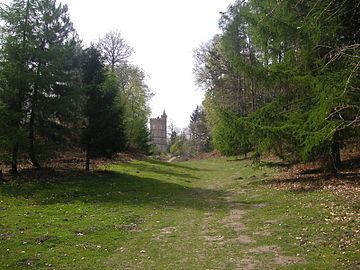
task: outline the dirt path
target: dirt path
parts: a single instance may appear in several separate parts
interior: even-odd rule
[[[255,241],[251,235],[260,235],[267,236],[271,233],[267,231],[248,231],[243,222],[245,221],[251,210],[246,210],[246,206],[237,200],[237,195],[246,193],[244,191],[236,193],[232,193],[233,195],[226,198],[230,210],[228,216],[223,221],[224,225],[235,232],[235,238],[227,240],[237,245],[242,246],[245,251],[241,257],[236,259],[236,269],[242,270],[265,269],[275,269],[279,266],[282,266],[299,263],[302,261],[297,257],[284,256],[280,247],[275,245],[267,246],[257,246]],[[264,203],[260,204],[256,204],[251,207],[254,209],[263,207],[267,204]],[[263,257],[266,256],[267,260],[264,262],[257,259],[259,255]]]
[[[240,185],[236,188],[232,188],[228,189],[229,181],[219,181],[211,184],[210,188],[216,192],[225,191],[227,195],[223,199],[228,210],[225,216],[219,217],[216,213],[216,207],[211,196],[207,198],[209,205],[209,211],[204,213],[202,218],[201,233],[205,245],[199,256],[199,261],[206,261],[213,254],[209,254],[208,250],[217,249],[221,249],[227,256],[229,264],[235,267],[232,269],[242,270],[265,269],[276,269],[279,267],[302,263],[303,259],[293,256],[285,256],[281,248],[276,245],[257,245],[254,235],[266,237],[271,235],[271,232],[264,230],[257,230],[253,231],[248,229],[245,224],[252,211],[267,206],[265,202],[254,204],[250,207],[245,203],[239,200],[239,196],[246,196],[246,190]],[[267,221],[264,223],[273,223],[277,221]],[[238,176],[234,176],[230,179],[238,179]],[[224,269],[226,269],[226,263],[223,263]]]

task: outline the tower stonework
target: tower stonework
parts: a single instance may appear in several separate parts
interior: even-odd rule
[[[168,147],[167,142],[167,116],[164,109],[162,116],[160,117],[150,119],[150,126],[151,142],[156,148],[159,152],[166,152]]]

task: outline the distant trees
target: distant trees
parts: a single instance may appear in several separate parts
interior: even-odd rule
[[[190,117],[189,132],[189,142],[191,150],[194,154],[197,154],[209,151],[211,147],[210,144],[210,133],[206,119],[206,116],[204,110],[199,106],[198,105]]]
[[[174,137],[169,150],[171,154],[179,156],[188,156],[190,155],[189,140],[187,135],[185,131],[182,131]]]
[[[168,135],[169,135],[168,150],[168,152],[170,152],[170,148],[175,142],[178,132],[173,122],[171,122],[168,127],[169,132],[170,131]]]
[[[129,64],[125,64],[115,68],[115,74],[119,82],[120,92],[120,96],[118,97],[118,101],[124,111],[124,120],[126,137],[129,138],[126,147],[128,150],[141,151],[147,153],[150,151],[148,121],[151,112],[148,103],[152,96],[151,92],[145,81],[145,74],[139,67]]]
[[[196,108],[193,112],[190,117],[190,122],[188,127],[180,131],[175,128],[173,124],[169,125],[170,133],[169,148],[169,152],[174,155],[187,156],[196,156],[202,153],[208,152],[212,150],[209,126],[205,113],[205,112],[201,106],[196,106]]]
[[[148,102],[151,96],[150,92],[145,82],[145,76],[139,68],[128,64],[128,59],[134,50],[126,44],[119,32],[109,32],[95,47],[83,49],[71,22],[66,5],[59,4],[54,0],[14,0],[8,5],[0,4],[0,159],[11,163],[11,173],[17,173],[18,158],[24,158],[30,161],[34,167],[39,168],[42,160],[46,160],[57,151],[82,146],[87,153],[87,170],[91,157],[108,156],[117,151],[137,148],[145,149],[148,144],[147,118],[149,114]]]
[[[121,37],[121,33],[118,31],[112,31],[103,36],[99,41],[97,45],[102,55],[105,60],[107,65],[109,66],[112,71],[114,71],[116,66],[122,65],[127,62],[134,50],[128,45],[127,45],[125,40]]]
[[[348,142],[359,140],[360,91],[359,72],[360,37],[358,30],[360,9],[358,5],[351,1],[334,1],[328,0],[319,2],[309,1],[238,1],[222,14],[219,24],[223,32],[208,43],[201,46],[195,53],[196,64],[195,71],[198,83],[206,90],[205,111],[208,116],[214,146],[225,154],[245,153],[250,150],[258,152],[271,151],[285,159],[298,160],[322,160],[329,171],[336,171],[340,162],[340,149]]]
[[[97,46],[107,67],[116,77],[118,81],[119,95],[117,98],[118,105],[122,108],[124,115],[124,125],[125,135],[127,139],[126,149],[134,151],[141,151],[147,153],[150,146],[149,142],[150,136],[147,124],[150,114],[150,108],[148,103],[152,95],[145,81],[146,80],[144,72],[138,67],[129,63],[128,60],[134,51],[126,42],[122,37],[120,31],[111,31],[101,38],[97,44]]]

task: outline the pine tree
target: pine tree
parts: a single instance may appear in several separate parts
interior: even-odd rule
[[[198,105],[190,117],[189,131],[190,135],[190,143],[192,150],[195,154],[200,154],[198,153],[206,152],[210,150],[210,132],[209,132],[206,120],[205,111],[200,107]]]
[[[125,145],[125,141],[123,119],[123,114],[122,110],[115,101],[118,95],[118,83],[115,75],[111,73],[106,74],[105,68],[101,60],[101,53],[96,49],[92,47],[85,50],[83,62],[83,78],[84,90],[87,97],[84,114],[86,118],[86,123],[83,132],[82,141],[82,145],[86,152],[86,170],[90,170],[90,159],[101,157],[106,157],[110,158],[113,153],[123,150]]]
[[[3,104],[2,110],[2,122],[5,127],[2,131],[2,136],[7,142],[4,152],[11,154],[11,173],[17,173],[18,156],[20,147],[24,145],[25,138],[24,137],[25,129],[24,124],[26,116],[26,102],[29,91],[29,85],[30,73],[27,64],[31,56],[30,34],[31,30],[30,21],[30,0],[24,1],[13,1],[9,6],[2,5],[0,11],[0,19],[2,23],[1,30],[1,54],[0,58],[1,64],[0,76],[1,84],[0,98]]]
[[[35,167],[40,167],[37,154],[39,146],[36,142],[48,143],[57,137],[56,133],[61,134],[60,129],[65,129],[69,114],[72,111],[69,106],[74,104],[74,80],[76,52],[78,48],[74,30],[71,23],[66,5],[57,4],[55,0],[14,0],[9,6],[5,6],[1,13],[3,43],[1,52],[3,64],[2,74],[4,89],[2,98],[12,116],[17,118],[12,121],[11,125],[16,134],[22,134],[24,129],[28,132],[28,157]],[[12,172],[16,172],[17,155],[22,141],[16,135],[13,144]]]
[[[214,145],[224,153],[233,154],[240,151],[239,147],[245,149],[254,149],[258,153],[270,151],[283,158],[297,161],[321,160],[328,170],[334,172],[339,168],[341,160],[340,149],[349,141],[358,140],[360,122],[359,59],[360,41],[358,29],[360,8],[354,1],[279,1],[249,0],[251,1],[238,1],[222,14],[220,25],[223,33],[214,37],[213,41],[206,46],[202,46],[196,55],[197,64],[195,70],[198,81],[206,90],[205,108],[210,122]]]

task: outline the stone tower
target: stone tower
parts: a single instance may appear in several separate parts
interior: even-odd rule
[[[150,126],[151,142],[156,148],[159,152],[166,152],[168,147],[167,142],[167,116],[164,109],[162,116],[160,117],[150,119]]]

